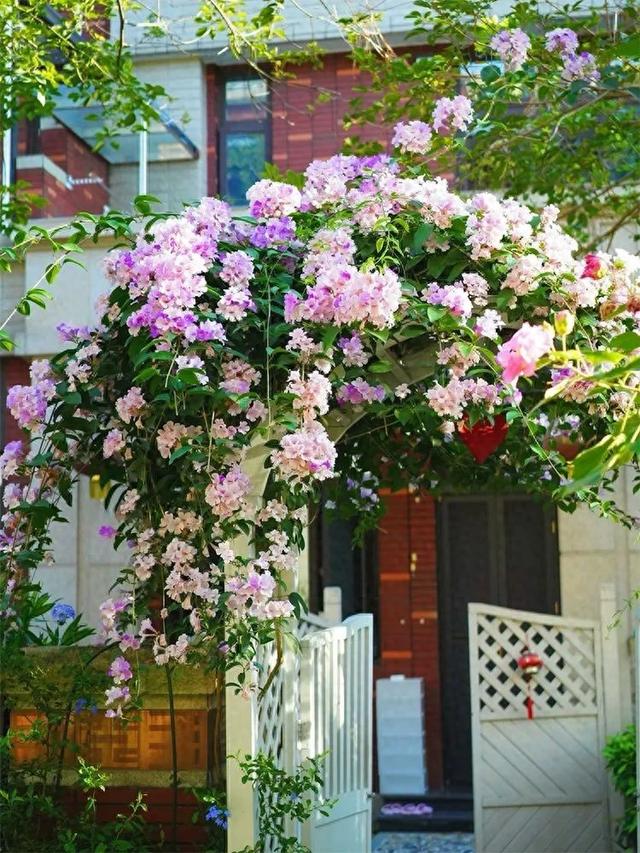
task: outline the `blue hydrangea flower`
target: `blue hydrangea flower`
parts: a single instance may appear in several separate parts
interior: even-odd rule
[[[79,713],[86,710],[93,714],[97,713],[97,708],[96,704],[89,705],[87,699],[83,697],[78,698],[74,704],[74,709],[75,713]]]
[[[223,809],[216,806],[212,805],[205,814],[205,820],[209,821],[213,821],[216,825],[222,829],[227,829],[229,813],[228,809]]]
[[[75,610],[71,605],[58,603],[53,606],[51,613],[52,617],[59,625],[63,625],[68,621],[74,619],[76,615]]]

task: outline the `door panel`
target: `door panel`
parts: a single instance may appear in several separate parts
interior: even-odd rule
[[[452,787],[471,787],[471,771],[469,757],[471,752],[470,701],[468,667],[468,627],[467,606],[470,601],[482,600],[496,595],[492,556],[494,549],[494,534],[489,504],[485,498],[472,499],[449,499],[442,502],[439,523],[439,551],[444,566],[455,566],[455,571],[441,572],[440,596],[445,642],[441,642],[443,728],[446,784]]]
[[[470,699],[467,608],[470,601],[540,612],[557,612],[558,588],[557,546],[555,540],[554,515],[539,502],[525,495],[448,496],[440,501],[438,516],[438,576],[440,608],[440,649],[444,742],[444,776],[447,787],[472,788]]]
[[[506,601],[493,602],[503,604],[509,608],[539,612],[557,612],[558,593],[557,548],[552,547],[555,543],[555,520],[553,512],[529,498],[520,497],[505,497],[502,502],[503,516]]]

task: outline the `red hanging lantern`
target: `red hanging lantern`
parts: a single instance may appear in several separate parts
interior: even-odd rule
[[[534,715],[534,705],[531,687],[533,680],[543,666],[543,662],[541,658],[537,653],[525,648],[517,663],[518,667],[527,686],[527,696],[526,700],[527,714],[528,719],[533,719]]]
[[[505,416],[500,413],[494,417],[493,423],[487,420],[478,421],[473,426],[469,426],[468,419],[465,417],[458,427],[460,438],[478,462],[482,464],[505,440],[509,428]]]

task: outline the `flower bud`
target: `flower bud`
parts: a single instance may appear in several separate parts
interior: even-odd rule
[[[597,279],[602,277],[604,273],[603,263],[600,257],[596,254],[587,254],[584,259],[584,265],[582,273],[582,278],[588,278]]]
[[[575,323],[575,317],[569,310],[562,310],[555,313],[554,318],[554,325],[557,336],[564,337],[571,333],[573,331]]]

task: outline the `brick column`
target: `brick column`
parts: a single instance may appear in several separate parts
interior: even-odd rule
[[[380,658],[376,666],[375,677],[387,677],[393,674],[403,674],[409,677],[423,677],[425,686],[425,716],[428,772],[430,788],[442,787],[442,731],[440,681],[436,532],[435,502],[428,494],[405,492],[381,492],[386,511],[380,523],[378,543],[380,599],[379,628]]]

